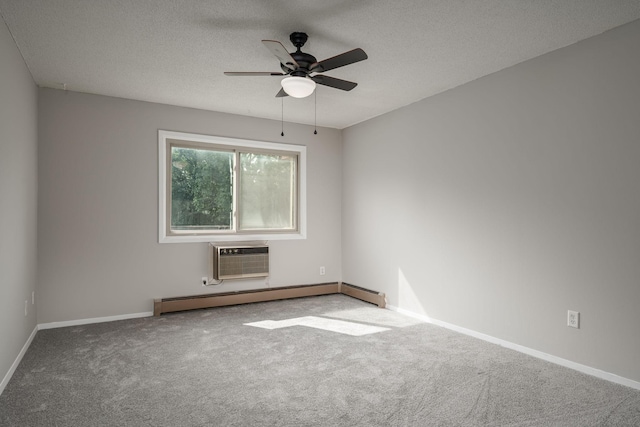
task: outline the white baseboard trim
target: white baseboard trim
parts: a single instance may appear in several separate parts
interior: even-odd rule
[[[38,330],[38,326],[36,326],[32,332],[13,363],[0,384],[0,395],[2,394],[5,388],[9,382],[21,361],[26,352],[31,344]]]
[[[428,316],[419,314],[391,305],[387,304],[387,308],[391,310],[425,322],[439,326],[492,343],[568,368],[605,380],[639,390],[640,390],[640,382],[623,377],[585,365],[555,356],[533,349],[488,335],[452,324],[431,318]]]
[[[66,327],[108,322],[122,320],[147,317],[152,317],[154,312],[143,312],[141,313],[136,313],[121,315],[103,317],[82,319],[66,321],[54,322],[38,324],[37,330],[42,330]]]

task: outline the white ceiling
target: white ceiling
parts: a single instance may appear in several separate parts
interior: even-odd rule
[[[280,90],[279,77],[231,77],[222,75],[224,71],[280,71],[278,61],[261,43],[262,39],[280,40],[290,51],[295,50],[288,40],[293,30],[309,33],[309,40],[302,50],[321,60],[358,47],[368,52],[369,60],[326,72],[330,76],[357,82],[358,86],[350,92],[319,86],[317,93],[317,125],[341,129],[357,123],[640,18],[640,0],[242,0],[0,0],[0,11],[38,85],[69,90],[281,120],[281,99],[274,96]],[[284,98],[284,121],[314,124],[314,96],[303,99]]]

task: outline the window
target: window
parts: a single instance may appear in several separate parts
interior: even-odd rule
[[[305,178],[306,147],[301,146],[163,131],[159,131],[159,242],[188,242],[295,239],[305,238],[306,211]]]

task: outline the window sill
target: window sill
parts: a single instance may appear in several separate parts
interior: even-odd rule
[[[293,232],[291,233],[239,234],[209,234],[187,235],[178,235],[160,236],[159,243],[183,243],[216,242],[229,242],[252,241],[297,240],[306,239],[306,234],[299,232]]]

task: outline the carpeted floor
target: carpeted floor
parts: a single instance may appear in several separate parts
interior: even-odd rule
[[[640,426],[640,391],[613,384],[488,343],[400,315],[342,295],[333,295],[170,314],[156,317],[39,331],[0,400],[0,426],[504,426]]]

